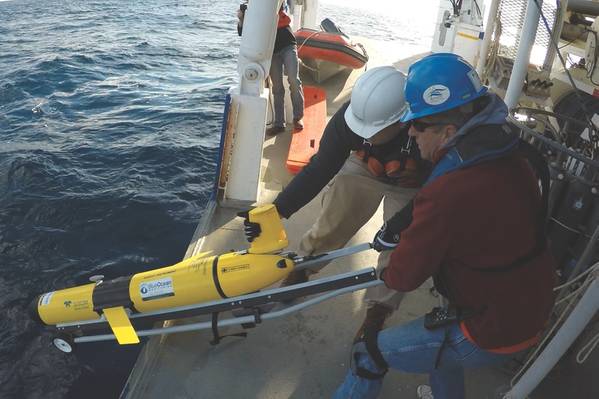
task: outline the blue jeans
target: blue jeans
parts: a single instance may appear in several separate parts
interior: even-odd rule
[[[284,104],[285,94],[285,90],[283,82],[283,67],[288,77],[294,120],[298,120],[302,118],[304,113],[304,100],[302,84],[299,78],[299,73],[297,49],[296,45],[290,45],[273,54],[269,73],[272,83],[272,87],[274,107],[274,121],[273,125],[276,127],[285,127],[285,109]]]
[[[508,360],[512,355],[501,355],[485,351],[479,348],[466,339],[457,324],[453,324],[447,327],[434,330],[427,330],[423,325],[423,317],[409,323],[386,329],[380,332],[378,338],[379,349],[391,369],[395,369],[408,373],[428,373],[433,394],[435,399],[464,399],[464,368],[473,368],[495,364]],[[355,367],[359,366],[375,373],[382,372],[369,357],[363,342],[354,345],[352,370],[348,372],[343,383],[334,394],[334,399],[363,398],[377,398],[382,386],[382,379],[371,380],[355,376]],[[437,369],[435,364],[439,350],[445,337],[447,333],[447,340],[441,353],[441,357]]]

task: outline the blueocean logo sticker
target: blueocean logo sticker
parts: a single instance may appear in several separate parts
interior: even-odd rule
[[[54,296],[54,291],[52,292],[46,293],[40,297],[39,304],[39,306],[46,306],[50,304],[53,294]]]
[[[171,277],[168,277],[157,280],[146,282],[140,284],[140,294],[143,301],[156,299],[175,295],[174,292],[173,282]]]
[[[432,85],[424,91],[423,96],[423,100],[429,105],[439,105],[445,103],[449,98],[451,94],[449,88],[443,85]]]

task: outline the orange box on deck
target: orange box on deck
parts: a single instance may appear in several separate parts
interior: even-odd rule
[[[313,86],[304,86],[304,97],[305,101],[304,110],[304,129],[293,131],[287,159],[286,166],[290,173],[297,174],[309,161],[312,156],[318,151],[320,140],[326,125],[326,118],[327,114],[326,105],[326,94],[324,90]]]

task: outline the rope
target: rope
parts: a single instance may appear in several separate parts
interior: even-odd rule
[[[315,31],[315,32],[309,35],[298,48],[298,56],[300,51],[303,47],[308,41],[309,40],[314,36],[319,33],[321,33],[321,31]]]
[[[583,285],[573,291],[564,297],[559,300],[555,302],[554,306],[556,306],[574,297],[579,295],[586,287],[583,283]]]
[[[578,298],[591,284],[595,277],[593,274],[588,274],[586,270],[587,277],[580,287],[570,294],[565,298],[570,300],[565,307],[543,339],[536,347],[532,354],[528,358],[524,364],[510,381],[510,386],[514,386],[516,380],[520,378],[529,367],[532,362],[536,359],[538,355],[544,348],[549,340],[553,337],[554,333],[565,317],[571,310],[576,303]],[[579,353],[578,358],[590,345],[590,351],[592,351],[597,346],[596,337],[594,337]],[[590,352],[583,355],[582,356],[582,361],[586,360]],[[565,287],[570,285],[575,280],[573,280],[563,285]],[[596,269],[599,264],[598,263],[589,269]]]
[[[599,262],[598,262],[594,264],[594,265],[590,267],[585,271],[581,273],[573,279],[564,284],[558,286],[554,288],[554,291],[557,291],[570,285],[581,278],[590,273],[596,270],[599,270]]]
[[[303,60],[299,59],[299,61],[303,67],[314,72],[318,72],[318,69],[314,68],[311,67],[304,63]]]
[[[599,343],[599,333],[598,333],[579,351],[576,357],[576,359],[577,363],[581,364],[585,362],[593,351],[597,346]],[[588,350],[588,352],[584,352]]]
[[[298,54],[298,58],[301,64],[304,67],[309,70],[313,72],[318,72],[318,69],[310,67],[305,63],[299,57],[299,53],[301,49],[312,37],[319,33],[321,33],[321,31],[315,31],[315,32],[309,35],[298,48],[297,50]]]

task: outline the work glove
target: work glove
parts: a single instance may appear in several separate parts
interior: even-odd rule
[[[249,210],[245,210],[237,213],[237,216],[244,218],[244,233],[248,242],[252,242],[258,237],[259,237],[262,231],[259,223],[254,223],[249,220]]]
[[[372,247],[379,252],[394,249],[398,244],[400,240],[400,236],[401,232],[408,228],[412,221],[412,214],[415,201],[411,200],[399,211],[395,215],[385,222],[381,228],[376,234],[373,240]]]
[[[373,240],[372,247],[378,252],[389,250],[393,250],[398,244],[400,239],[400,233],[391,231],[388,227],[386,221],[376,234]]]

